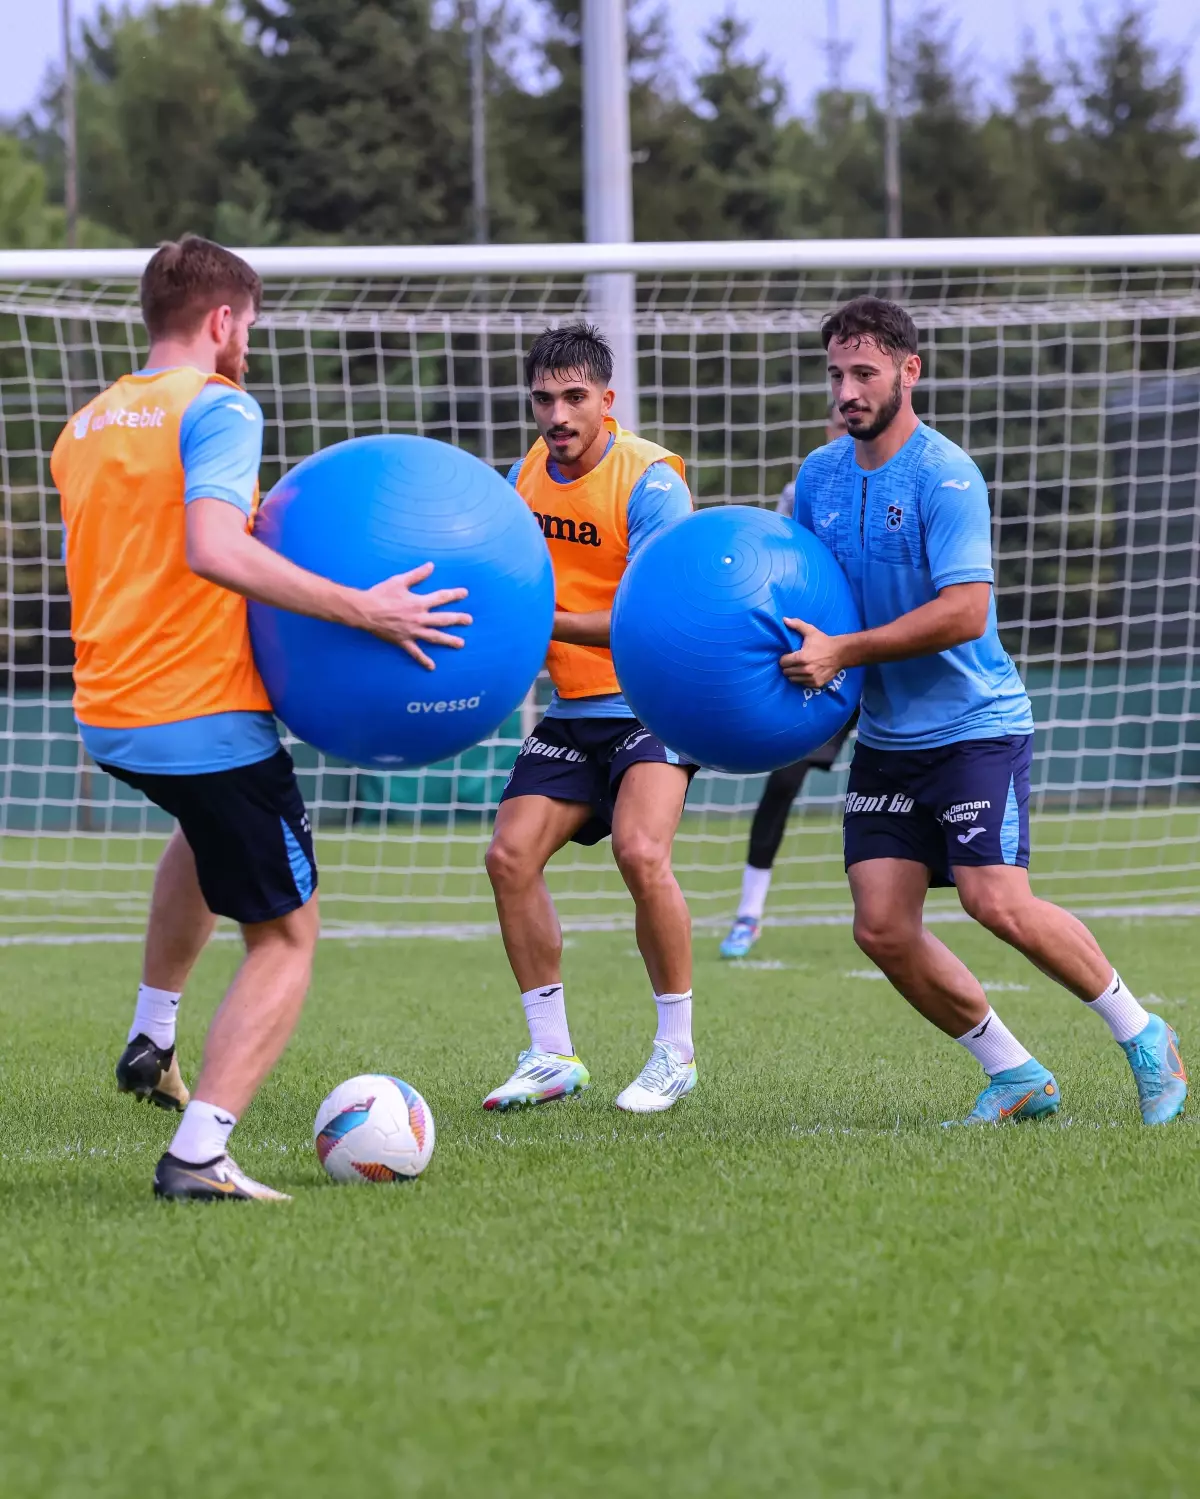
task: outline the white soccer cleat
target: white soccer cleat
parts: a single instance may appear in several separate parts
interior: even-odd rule
[[[695,1088],[698,1076],[695,1060],[684,1061],[674,1046],[665,1042],[656,1042],[649,1059],[636,1079],[621,1092],[615,1101],[615,1106],[625,1111],[635,1113],[650,1113],[664,1111]]]
[[[563,1056],[531,1048],[519,1053],[517,1068],[508,1079],[485,1098],[483,1105],[485,1109],[503,1111],[513,1107],[538,1104],[579,1093],[588,1087],[590,1080],[589,1072],[577,1056]]]

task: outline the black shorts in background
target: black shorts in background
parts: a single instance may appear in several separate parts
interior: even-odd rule
[[[102,763],[105,772],[143,793],[153,803],[176,819],[195,857],[201,890],[211,911],[246,926],[280,918],[306,904],[318,886],[311,827],[288,752],[281,747],[274,754],[250,765],[211,773],[174,775],[133,771]]]

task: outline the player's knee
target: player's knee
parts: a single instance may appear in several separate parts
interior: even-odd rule
[[[912,935],[895,923],[867,913],[856,913],[853,928],[854,940],[861,951],[880,967],[887,968],[894,964],[912,944]]]
[[[271,920],[242,927],[247,949],[271,948],[281,957],[299,957],[311,959],[316,949],[320,933],[319,902],[314,892],[303,905],[284,915]]]
[[[641,831],[613,835],[614,859],[627,887],[635,899],[673,878],[671,870],[671,846]]]
[[[515,843],[505,838],[493,838],[485,854],[485,870],[494,889],[507,888],[520,884],[535,874],[530,856]]]
[[[997,937],[1011,944],[1019,945],[1026,918],[1026,902],[1008,894],[986,890],[978,891],[960,892],[960,901],[967,914]]]

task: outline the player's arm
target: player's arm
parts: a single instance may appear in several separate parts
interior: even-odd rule
[[[348,588],[300,568],[256,540],[246,529],[261,455],[262,417],[256,403],[239,393],[222,393],[208,400],[181,435],[181,456],[185,467],[186,543],[188,565],[197,575],[254,601],[365,630],[397,645],[430,670],[434,663],[421,648],[421,643],[460,647],[462,638],[444,633],[444,627],[471,623],[470,615],[438,610],[465,597],[466,589],[445,589],[418,596],[411,587],[427,578],[433,569],[430,563],[365,590]]]
[[[959,464],[938,470],[922,500],[921,512],[931,578],[938,595],[927,603],[880,627],[831,637],[798,619],[784,621],[802,635],[802,648],[781,658],[781,668],[789,680],[804,687],[821,688],[846,667],[886,663],[935,654],[981,637],[987,628],[994,577],[991,560],[990,516],[985,485],[975,465]]]
[[[633,488],[627,510],[629,540],[628,555],[630,561],[645,543],[661,530],[692,512],[692,498],[685,482],[667,463],[660,462],[651,465]],[[573,613],[556,608],[552,639],[565,643],[609,648],[610,643],[611,610]]]

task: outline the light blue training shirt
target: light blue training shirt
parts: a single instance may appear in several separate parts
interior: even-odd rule
[[[986,484],[977,466],[963,450],[923,423],[896,455],[877,470],[863,470],[857,463],[854,439],[847,434],[807,456],[795,484],[794,518],[829,546],[846,572],[866,629],[882,626],[933,600],[947,585],[994,581],[991,547],[991,523]],[[930,656],[866,667],[858,738],[871,747],[888,750],[931,749],[965,740],[1030,734],[1035,729],[1030,702],[1015,666],[1000,642],[993,594],[983,636]]]
[[[274,715],[268,712],[239,711],[214,714],[162,725],[125,729],[100,728],[79,723],[80,737],[93,760],[140,773],[199,774],[232,769],[261,761],[278,751],[279,741]],[[187,407],[180,425],[180,455],[185,475],[185,505],[205,497],[233,504],[249,518],[261,462],[264,419],[259,403],[248,393],[215,383],[206,385]],[[145,369],[142,375],[162,372]]]
[[[656,534],[692,512],[691,495],[685,482],[669,464],[660,461],[650,465],[633,487],[627,504],[628,556],[629,560]],[[622,694],[607,694],[587,697],[563,699],[554,691],[544,716],[566,719],[636,718]],[[551,458],[547,460],[547,472],[554,483],[567,483]],[[515,489],[523,460],[519,460],[511,468],[507,476],[509,482]],[[616,440],[611,435],[601,464]]]

